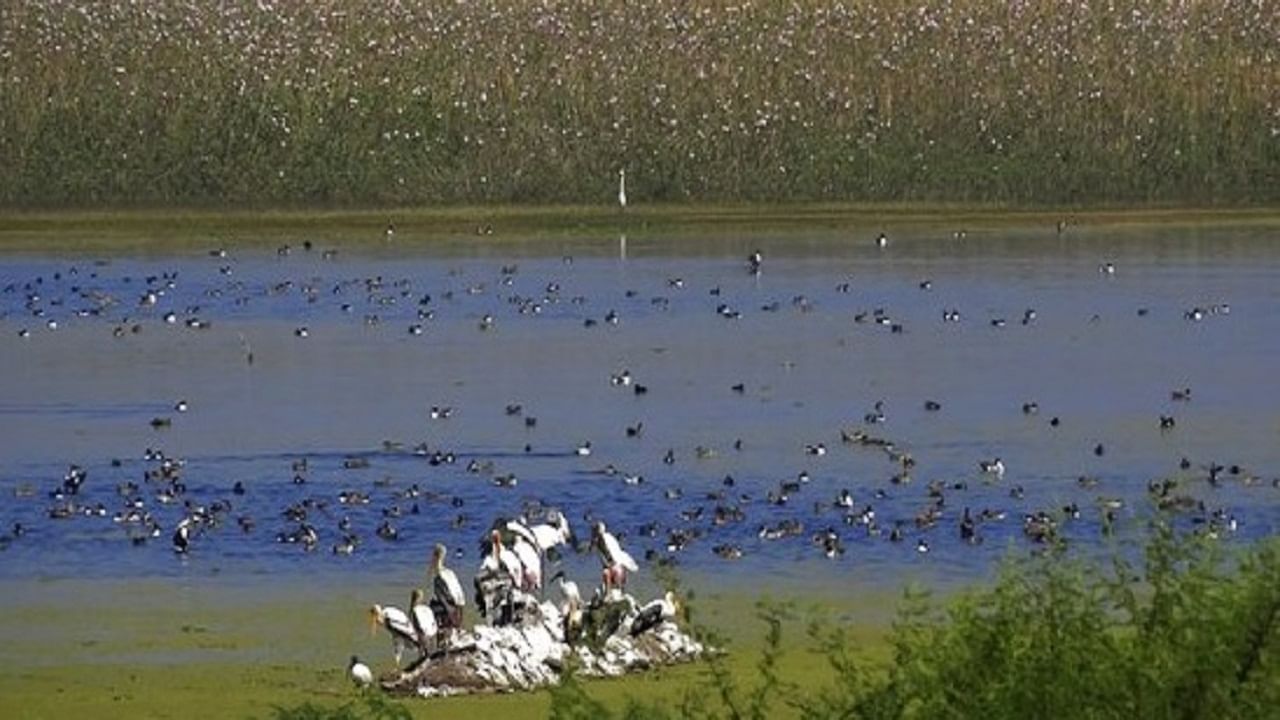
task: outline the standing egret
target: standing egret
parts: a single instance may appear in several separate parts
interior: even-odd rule
[[[625,169],[619,169],[619,183],[618,200],[621,210],[625,211],[627,205],[626,182]]]

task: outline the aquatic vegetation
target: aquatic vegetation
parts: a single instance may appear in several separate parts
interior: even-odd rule
[[[1078,560],[1056,551],[1008,563],[995,584],[940,605],[909,593],[890,637],[894,655],[889,663],[869,662],[838,625],[814,624],[809,632],[835,679],[823,689],[788,683],[773,674],[786,611],[767,607],[761,616],[771,627],[755,678],[735,677],[713,666],[702,686],[688,693],[677,708],[661,702],[633,700],[619,717],[757,718],[786,709],[803,718],[1067,718],[1272,717],[1280,699],[1280,543],[1271,538],[1241,557],[1227,557],[1212,543],[1157,527],[1150,537],[1140,570],[1119,559],[1112,564]],[[579,683],[567,683],[553,693],[552,718],[615,717]]]
[[[1086,2],[941,0],[763,3],[722,1],[601,4],[576,0],[387,3],[356,0],[110,3],[13,0],[0,9],[0,205],[611,202],[619,168],[628,169],[631,202],[699,200],[936,200],[1016,202],[1275,202],[1280,194],[1280,66],[1280,9],[1274,3],[1129,0]]]

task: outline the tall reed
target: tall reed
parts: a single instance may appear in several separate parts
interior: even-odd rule
[[[1263,0],[794,0],[653,0],[645,3],[578,0],[375,1],[371,0],[140,0],[8,0],[0,4],[0,205],[237,204],[437,204],[479,202],[608,202],[618,168],[628,168],[632,201],[940,200],[1027,203],[1270,203],[1280,199],[1280,3]]]

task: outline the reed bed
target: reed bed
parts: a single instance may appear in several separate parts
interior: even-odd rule
[[[627,168],[631,201],[935,201],[1011,203],[1269,204],[1280,198],[1280,4],[1272,0],[793,0],[530,1],[244,0],[5,0],[0,12],[0,206],[417,204],[612,202],[618,168]]]

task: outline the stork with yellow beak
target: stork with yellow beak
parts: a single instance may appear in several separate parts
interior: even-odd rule
[[[442,544],[436,544],[433,552],[431,572],[433,593],[432,606],[440,609],[439,627],[443,631],[453,631],[461,628],[463,623],[463,609],[465,605],[465,595],[455,572],[446,566],[447,548]]]
[[[375,604],[369,609],[370,631],[371,636],[376,634],[378,626],[383,627],[391,637],[393,653],[397,669],[400,667],[403,651],[408,648],[418,647],[417,634],[409,617],[405,612],[393,606],[383,606]]]

